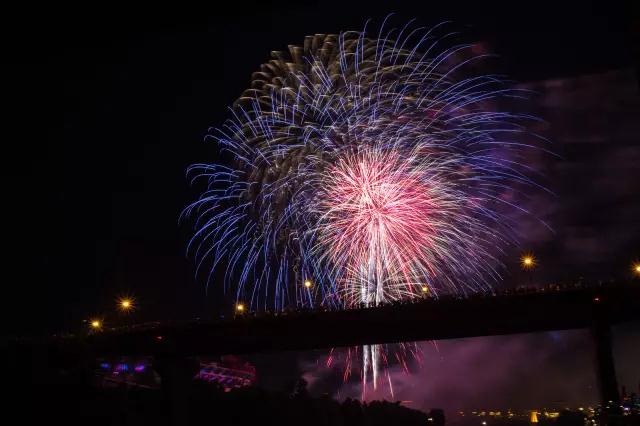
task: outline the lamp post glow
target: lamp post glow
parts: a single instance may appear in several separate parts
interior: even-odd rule
[[[429,293],[429,289],[428,286],[424,285],[422,287],[421,285],[421,290],[424,295],[425,293],[425,295]]]
[[[241,313],[243,313],[245,309],[245,308],[244,304],[240,303],[239,302],[236,306],[236,312]]]
[[[307,279],[306,279],[303,284],[304,284],[304,287],[308,289],[312,287],[312,283],[311,280]]]
[[[521,266],[524,270],[528,270],[533,269],[536,265],[536,260],[534,256],[530,254],[526,254],[521,257]]]
[[[94,319],[95,320],[91,320],[90,324],[92,329],[97,330],[99,330],[102,326],[102,324],[100,320]]]
[[[632,270],[633,274],[637,277],[640,277],[640,262],[635,262],[632,266]]]
[[[118,302],[118,308],[120,312],[126,313],[133,310],[135,308],[134,299],[129,297],[123,297],[119,299],[118,298],[117,304]]]

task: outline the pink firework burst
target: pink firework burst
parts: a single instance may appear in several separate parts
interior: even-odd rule
[[[420,169],[414,169],[412,162],[400,159],[397,153],[367,150],[363,153],[345,156],[325,173],[325,187],[330,189],[323,194],[320,203],[323,214],[320,244],[327,248],[326,252],[329,262],[342,270],[337,273],[342,278],[338,283],[348,305],[353,306],[360,304],[374,306],[385,301],[403,299],[419,295],[426,277],[435,274],[433,268],[423,260],[422,253],[433,251],[437,230],[432,221],[438,208],[438,198],[433,195],[433,189],[424,179]]]
[[[348,306],[375,306],[388,300],[401,300],[417,296],[426,285],[425,278],[436,273],[423,259],[422,253],[433,251],[437,231],[432,219],[437,218],[438,198],[433,195],[433,188],[424,178],[421,167],[416,167],[414,162],[401,159],[397,152],[366,149],[359,153],[345,156],[326,171],[324,187],[331,189],[321,196],[320,207],[323,212],[320,244],[328,248],[326,252],[330,263],[342,269],[336,273],[343,278],[338,281],[339,289]],[[379,366],[387,364],[387,348],[379,345],[365,345],[362,349],[362,390],[364,399],[369,376],[375,390],[379,379]]]

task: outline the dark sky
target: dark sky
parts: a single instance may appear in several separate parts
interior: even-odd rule
[[[379,24],[387,13],[396,11],[398,24],[413,18],[426,27],[450,19],[500,55],[499,70],[545,93],[546,81],[621,69],[629,70],[611,81],[591,80],[582,83],[601,85],[590,92],[568,90],[570,102],[546,99],[534,108],[550,122],[551,137],[561,128],[557,149],[564,162],[545,164],[547,184],[559,194],[541,214],[557,232],[549,236],[532,229],[529,242],[541,259],[556,259],[544,272],[544,277],[624,276],[631,259],[640,257],[637,192],[640,175],[629,158],[639,158],[629,133],[639,128],[624,128],[638,109],[632,47],[638,36],[631,31],[639,16],[621,2],[545,1],[531,2],[395,2],[316,1],[299,7],[293,2],[261,3],[227,2],[224,13],[216,4],[208,7],[121,6],[110,3],[42,9],[27,7],[2,13],[5,115],[3,154],[4,294],[3,324],[7,334],[38,334],[63,329],[76,329],[83,318],[110,311],[118,294],[135,294],[141,306],[139,318],[181,318],[206,315],[211,304],[183,252],[188,228],[178,226],[178,214],[193,197],[183,174],[190,163],[215,161],[215,149],[202,141],[209,127],[223,123],[229,105],[247,85],[251,73],[275,50],[303,41],[304,35],[362,28],[367,17]],[[597,124],[601,144],[570,143],[585,136],[570,134],[594,117],[578,93],[591,93],[589,100],[608,98],[609,109],[627,116],[615,125]],[[591,243],[597,263],[567,253]],[[615,178],[605,179],[591,166],[605,163]],[[625,189],[618,198],[609,191],[618,182]],[[574,101],[582,106],[580,114],[566,113]],[[608,159],[599,155],[604,143],[620,144],[606,149]],[[577,123],[556,123],[570,115]],[[612,86],[624,94],[611,95]],[[623,135],[608,142],[610,134]]]

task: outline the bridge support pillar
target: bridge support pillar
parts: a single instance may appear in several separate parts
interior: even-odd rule
[[[619,411],[620,399],[616,375],[612,346],[611,326],[603,312],[596,312],[595,320],[592,329],[594,339],[596,348],[596,362],[598,382],[601,400],[601,408],[604,415],[603,423],[610,423],[610,415],[614,415]]]
[[[161,385],[164,396],[168,404],[168,410],[170,418],[170,424],[175,426],[188,424],[189,407],[189,398],[194,377],[199,372],[199,362],[192,358],[168,357],[154,360],[154,368],[161,377]]]

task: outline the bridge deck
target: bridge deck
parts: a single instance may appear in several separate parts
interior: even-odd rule
[[[253,318],[247,317],[215,322],[197,322],[180,325],[159,325],[145,329],[133,329],[100,333],[83,339],[55,341],[55,352],[78,351],[78,345],[94,354],[191,356],[199,355],[243,354],[268,351],[307,350],[333,347],[509,334],[583,328],[592,326],[597,317],[611,323],[640,319],[640,286],[631,284],[560,291],[490,296],[477,296],[462,299],[454,298],[429,299],[413,303],[372,308],[329,312],[314,311]]]

